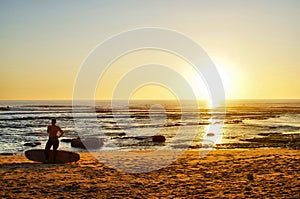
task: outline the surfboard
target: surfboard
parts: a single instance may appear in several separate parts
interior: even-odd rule
[[[46,162],[45,151],[44,149],[31,149],[33,150],[29,150],[25,151],[25,155],[27,159],[38,162],[47,163],[61,163],[76,162],[80,159],[80,155],[78,153],[67,151],[61,150],[57,150],[56,159],[54,162],[53,157],[53,150],[50,150],[49,155],[49,160],[47,161]]]

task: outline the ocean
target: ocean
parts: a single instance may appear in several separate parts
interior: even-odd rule
[[[60,139],[87,138],[101,138],[104,142],[103,147],[98,150],[105,151],[122,150],[126,151],[139,150],[154,150],[163,148],[169,150],[186,149],[184,148],[197,149],[208,147],[219,148],[231,148],[289,147],[300,135],[300,100],[232,100],[226,102],[226,111],[224,115],[209,107],[205,101],[198,101],[198,108],[191,108],[183,109],[178,101],[131,101],[128,105],[127,101],[116,101],[112,107],[111,101],[96,101],[94,106],[88,106],[83,103],[79,106],[72,106],[72,101],[0,101],[0,153],[21,153],[32,148],[44,148],[47,140],[47,127],[53,118],[57,118],[57,124],[65,131],[65,135]],[[74,151],[85,151],[82,149],[71,147],[70,143],[60,142],[60,149]],[[151,138],[155,135],[163,135],[167,140],[163,143],[154,143]],[[211,137],[217,138],[215,143],[206,141]],[[28,143],[37,143],[36,146],[28,146]],[[219,132],[213,132],[218,131],[214,126],[219,127]]]

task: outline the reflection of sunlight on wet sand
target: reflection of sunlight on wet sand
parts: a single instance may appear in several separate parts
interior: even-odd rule
[[[209,146],[218,144],[222,143],[222,133],[223,121],[225,118],[226,111],[225,108],[226,103],[224,97],[221,92],[214,95],[214,99],[210,94],[210,89],[201,76],[197,73],[193,71],[195,69],[191,69],[186,75],[189,77],[190,85],[194,85],[192,87],[194,91],[196,94],[197,99],[205,98],[205,107],[209,109],[210,109],[210,113],[212,114],[211,118],[209,120],[210,125],[206,126],[205,129],[206,134],[204,135],[203,144]],[[226,77],[225,73],[220,73],[222,81]]]

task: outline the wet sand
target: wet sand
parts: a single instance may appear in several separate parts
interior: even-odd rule
[[[147,173],[129,173],[111,168],[106,164],[100,162],[88,153],[80,153],[81,160],[76,163],[66,164],[45,164],[35,163],[26,159],[23,155],[1,156],[0,161],[0,198],[113,198],[217,198],[300,198],[300,151],[285,149],[251,149],[247,150],[214,150],[204,157],[199,157],[199,151],[187,151],[184,155],[168,166],[158,170]],[[161,161],[173,153],[170,151],[163,151],[152,159]]]

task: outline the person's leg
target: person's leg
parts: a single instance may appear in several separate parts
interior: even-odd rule
[[[47,143],[46,144],[44,154],[45,152],[46,161],[50,160],[49,159],[49,155],[50,149],[52,145],[52,143],[51,139],[48,139]]]
[[[59,142],[58,138],[57,138],[53,140],[53,160],[56,161],[57,150],[59,146]]]

